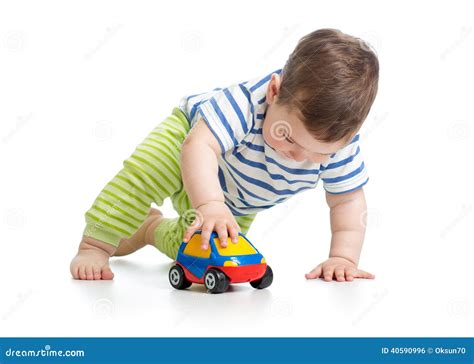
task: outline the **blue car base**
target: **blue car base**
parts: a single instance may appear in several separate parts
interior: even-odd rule
[[[257,289],[263,289],[269,287],[273,280],[273,273],[269,265],[267,265],[265,259],[245,236],[239,232],[237,243],[233,243],[229,237],[227,247],[222,247],[216,232],[212,232],[207,249],[203,250],[201,246],[201,230],[197,230],[189,241],[181,243],[175,263],[169,271],[169,279],[172,286],[177,289],[186,289],[193,283],[204,284],[209,293],[221,293],[226,291],[231,283],[238,283],[249,282],[251,286]]]

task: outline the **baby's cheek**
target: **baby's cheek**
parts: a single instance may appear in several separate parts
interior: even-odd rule
[[[288,151],[292,148],[289,148],[288,143],[285,141],[284,140],[282,141],[275,139],[272,138],[272,147],[280,151]]]

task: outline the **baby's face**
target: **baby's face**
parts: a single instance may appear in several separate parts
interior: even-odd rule
[[[297,115],[290,113],[284,106],[273,104],[268,106],[262,129],[263,137],[266,143],[284,157],[290,159],[297,161],[303,161],[308,160],[314,163],[325,163],[333,153],[345,146],[346,141],[341,141],[330,143],[322,142],[315,139],[305,128],[302,122],[298,119]]]
[[[263,137],[266,143],[284,157],[292,160],[301,161],[309,160],[315,163],[325,163],[332,154],[346,145],[347,141],[345,140],[329,143],[316,140],[305,128],[303,123],[299,118],[296,112],[292,112],[286,107],[276,103],[278,93],[280,85],[280,78],[278,74],[273,74],[267,90],[267,108],[262,131]]]
[[[326,163],[329,157],[347,144],[346,140],[329,143],[318,141],[306,130],[303,123],[296,114],[289,111],[286,107],[273,103],[268,106],[262,130],[263,138],[267,144],[274,149],[281,155],[286,158],[301,162],[307,160],[317,163]]]

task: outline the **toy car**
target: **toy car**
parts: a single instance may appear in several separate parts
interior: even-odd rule
[[[217,232],[212,232],[207,250],[202,250],[201,245],[201,231],[197,230],[188,242],[181,242],[176,261],[169,271],[169,280],[172,286],[177,289],[186,289],[193,283],[204,284],[209,293],[221,293],[226,291],[231,283],[238,283],[249,282],[251,286],[257,289],[263,289],[269,287],[274,279],[272,270],[263,257],[244,235],[239,232],[238,243],[232,243],[229,237],[227,247],[221,247]]]

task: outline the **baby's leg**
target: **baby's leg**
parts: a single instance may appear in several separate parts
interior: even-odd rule
[[[136,233],[129,238],[125,238],[121,240],[118,248],[113,254],[113,256],[124,256],[132,253],[142,248],[147,245],[154,245],[154,231],[157,227],[163,220],[163,216],[161,212],[157,209],[151,208],[149,215],[143,224],[139,228]]]
[[[71,273],[75,279],[90,280],[99,280],[97,279],[108,280],[113,279],[114,275],[110,268],[108,261],[110,256],[122,256],[130,254],[147,245],[147,244],[154,245],[154,237],[153,232],[163,219],[162,213],[158,210],[152,208],[148,216],[144,222],[130,238],[121,239],[118,249],[111,245],[90,237],[84,235],[79,247],[78,253],[71,263]]]
[[[189,130],[189,124],[183,113],[179,109],[174,109],[173,114],[157,126],[124,163],[124,168],[109,182],[96,199],[93,205],[86,213],[86,226],[83,239],[80,245],[78,253],[71,263],[71,272],[75,279],[111,279],[113,276],[108,265],[109,256],[128,254],[140,248],[150,241],[146,241],[147,230],[153,231],[158,224],[156,213],[150,210],[151,203],[155,202],[160,207],[165,199],[183,187],[179,165],[181,146]]]

